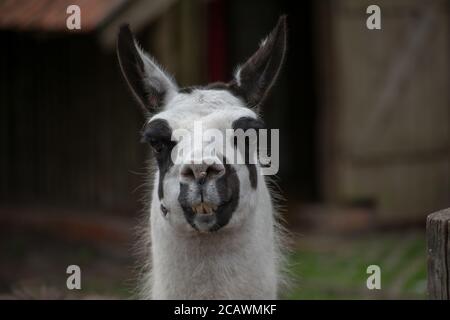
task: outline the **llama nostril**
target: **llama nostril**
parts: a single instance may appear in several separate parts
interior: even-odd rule
[[[209,176],[217,175],[221,173],[223,171],[222,168],[211,166],[207,168],[207,170],[206,174]]]
[[[206,169],[207,178],[211,179],[215,178],[219,178],[221,176],[225,173],[225,168],[222,164],[216,163],[211,165]]]
[[[181,175],[183,176],[190,179],[195,179],[195,175],[194,172],[190,166],[185,166],[182,168]]]

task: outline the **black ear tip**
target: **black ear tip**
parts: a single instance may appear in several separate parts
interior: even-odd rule
[[[288,15],[284,14],[279,17],[276,28],[274,29],[279,30],[282,32],[285,33],[287,32],[287,16]]]
[[[132,33],[130,27],[128,23],[123,23],[125,24],[120,25],[119,29],[118,36],[119,39],[124,38],[132,38]]]
[[[118,32],[128,32],[126,31],[130,32],[130,27],[129,23],[123,23],[119,26],[119,30],[121,30]]]
[[[274,40],[281,37],[285,39],[286,38],[287,30],[287,16],[288,15],[284,14],[279,17],[279,18],[276,25],[270,34],[269,37],[273,39]]]
[[[128,23],[124,24],[122,24],[119,29],[116,45],[116,49],[119,54],[122,54],[129,51],[129,49],[133,47],[135,42],[133,34]]]

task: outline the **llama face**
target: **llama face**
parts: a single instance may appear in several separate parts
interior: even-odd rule
[[[191,229],[199,231],[215,231],[227,225],[231,227],[240,223],[242,218],[240,214],[253,206],[255,201],[248,203],[249,199],[257,197],[257,164],[235,164],[227,155],[226,150],[237,150],[232,134],[227,136],[226,131],[237,129],[249,129],[248,124],[261,127],[261,120],[258,120],[256,113],[245,106],[241,100],[226,90],[210,89],[195,89],[188,92],[182,91],[174,96],[167,104],[165,110],[150,118],[144,130],[144,137],[153,147],[159,170],[158,197],[163,207],[162,212],[168,222],[182,228],[188,223]],[[213,140],[207,133],[212,128],[216,134]],[[181,137],[174,135],[177,131],[186,133]],[[195,134],[196,126],[201,127],[200,134]],[[183,153],[177,150],[183,142]],[[181,139],[189,139],[188,143]],[[253,152],[250,156],[255,157]]]
[[[286,38],[286,22],[283,16],[275,28],[252,57],[238,69],[233,80],[228,83],[212,84],[205,87],[179,89],[174,80],[169,76],[148,56],[138,46],[128,27],[122,27],[119,34],[117,49],[120,64],[125,77],[147,118],[143,132],[144,140],[150,144],[153,149],[158,168],[155,178],[155,190],[152,206],[160,205],[157,209],[167,222],[178,230],[193,232],[212,232],[224,228],[233,228],[242,224],[258,199],[258,187],[264,180],[258,177],[260,169],[257,163],[255,148],[250,148],[257,142],[252,140],[243,148],[235,143],[235,138],[228,133],[236,130],[261,129],[264,125],[257,115],[257,110],[262,104],[277,76],[284,59]],[[234,150],[245,159],[244,163],[236,164],[226,150]]]

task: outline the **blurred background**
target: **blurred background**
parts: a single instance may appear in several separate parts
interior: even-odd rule
[[[290,270],[294,277],[292,288],[281,295],[288,299],[417,299],[426,298],[425,216],[450,205],[450,71],[449,22],[450,2],[443,0],[315,0],[292,1],[222,0],[0,0],[0,298],[129,298],[134,287],[134,229],[140,221],[148,148],[138,142],[143,119],[120,73],[115,52],[115,43],[118,27],[128,21],[142,45],[184,86],[229,80],[235,67],[253,53],[259,42],[274,26],[280,14],[288,14],[289,51],[285,68],[264,109],[264,118],[270,128],[280,128],[280,169],[278,182],[286,199],[286,225],[292,232]],[[82,272],[82,290],[69,291],[66,287],[66,267],[71,264],[80,265]],[[382,289],[371,291],[366,288],[366,267],[372,264],[380,265],[382,273]],[[366,9],[371,3],[381,6],[381,30],[368,30]],[[72,3],[81,7],[81,30],[68,30],[66,9]]]

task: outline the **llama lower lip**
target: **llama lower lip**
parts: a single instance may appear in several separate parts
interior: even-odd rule
[[[217,219],[216,214],[212,213],[214,214],[197,214],[194,219],[194,228],[197,230],[201,232],[207,232],[211,231],[214,226],[216,225]]]
[[[208,224],[212,222],[216,219],[215,214],[209,214],[207,215],[197,215],[195,219],[195,221],[203,224]]]

